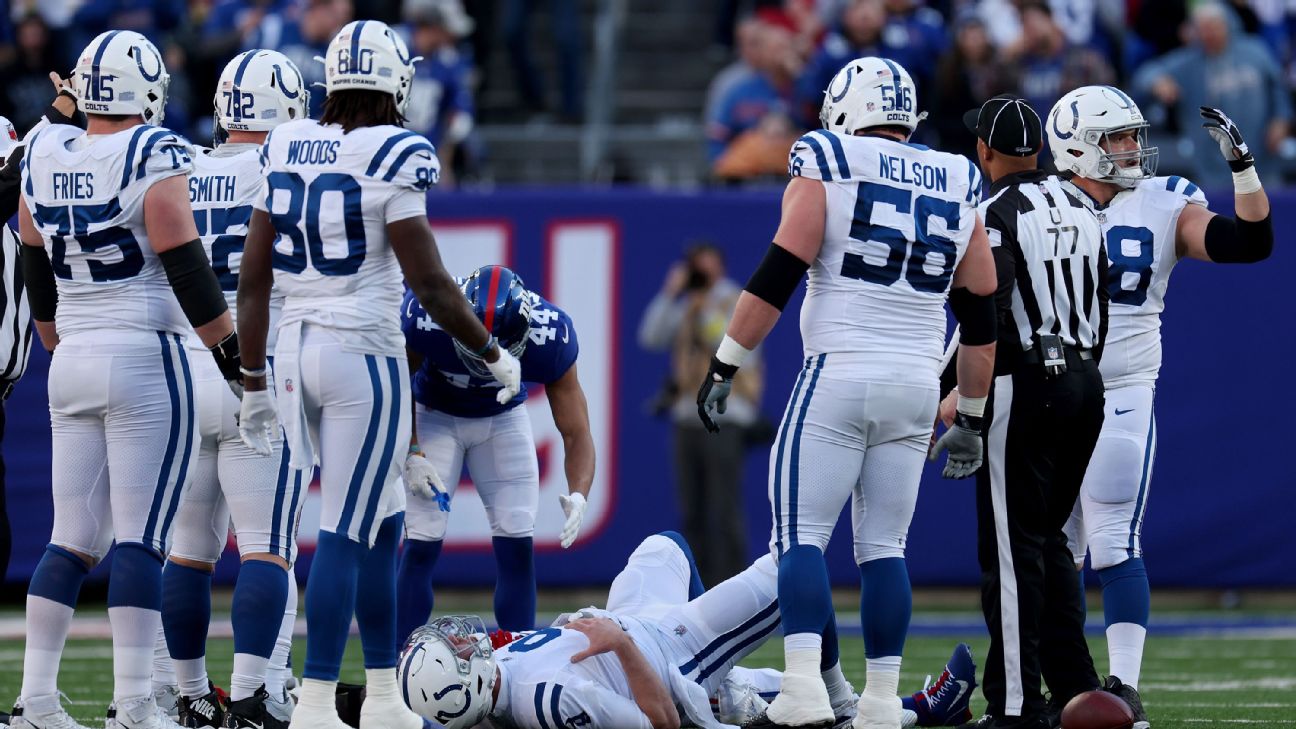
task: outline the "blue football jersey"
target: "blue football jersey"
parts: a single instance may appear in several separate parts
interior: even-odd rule
[[[402,307],[401,324],[408,348],[424,357],[423,365],[412,375],[414,399],[427,407],[453,416],[474,418],[487,417],[512,409],[525,401],[528,394],[524,384],[514,399],[502,405],[496,402],[497,382],[471,375],[458,357],[451,337],[434,322],[411,292],[407,290]],[[575,330],[569,315],[534,292],[529,292],[532,299],[529,340],[520,361],[523,383],[547,384],[559,380],[576,361],[579,348]]]

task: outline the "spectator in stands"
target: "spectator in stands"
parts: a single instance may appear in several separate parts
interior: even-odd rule
[[[1183,41],[1181,32],[1188,16],[1186,0],[1142,0],[1131,12],[1129,23],[1130,32],[1126,34],[1122,62],[1127,75],[1131,74],[1148,60],[1165,54],[1180,47]]]
[[[281,12],[267,12],[247,41],[246,49],[267,48],[280,51],[297,65],[308,88],[312,89],[310,108],[311,118],[319,118],[326,95],[313,84],[324,84],[324,66],[313,58],[325,56],[329,41],[355,16],[351,0],[305,0],[304,8],[292,3],[286,4]]]
[[[86,43],[101,33],[110,30],[133,30],[146,36],[158,47],[164,46],[164,34],[178,27],[187,17],[188,9],[184,0],[86,0],[75,12],[71,26]]]
[[[913,78],[920,95],[928,86],[934,75],[936,63],[950,43],[942,16],[931,8],[920,5],[914,0],[883,0],[887,18],[883,33],[883,41],[889,48],[894,49],[892,58],[902,63]]]
[[[709,436],[698,419],[693,383],[706,377],[712,353],[722,338],[742,288],[726,275],[723,253],[711,243],[692,245],[683,259],[671,266],[662,287],[641,318],[638,340],[645,350],[671,353],[671,381],[678,386],[668,388],[669,409],[674,426],[674,461],[678,499],[684,536],[693,549],[704,584],[715,585],[745,568],[747,560],[742,490],[746,435],[759,421],[759,406],[764,374],[756,352],[757,365],[749,372],[746,363],[735,378],[726,413],[718,416],[720,432]]]
[[[0,114],[8,118],[17,129],[28,130],[40,119],[49,101],[49,72],[58,67],[53,46],[50,41],[50,32],[41,15],[31,13],[19,21],[15,29],[15,52],[11,61],[0,68],[0,76],[5,80],[0,86]]]
[[[1091,49],[1071,45],[1053,18],[1049,6],[1041,0],[1028,0],[1021,5],[1022,34],[1018,42],[1002,49],[1001,60],[1014,69],[1017,91],[1034,109],[1047,110],[1067,91],[1085,85],[1104,85],[1115,83],[1114,71],[1106,59]]]
[[[763,23],[755,28],[754,74],[732,85],[720,99],[706,124],[713,174],[723,179],[738,179],[786,173],[788,148],[809,125],[800,112],[794,93],[794,81],[799,76],[801,62],[793,47],[793,35],[784,28]]]
[[[472,59],[459,49],[459,41],[472,32],[473,22],[466,14],[459,0],[405,0],[404,15],[410,39],[411,52],[424,58],[416,67],[407,116],[406,127],[425,136],[436,147],[441,163],[441,186],[454,186],[456,152],[474,128],[473,73]]]
[[[704,110],[704,118],[708,120],[714,118],[721,102],[735,85],[747,80],[755,74],[760,63],[759,56],[763,40],[762,33],[764,29],[764,22],[755,16],[748,16],[739,20],[733,32],[733,36],[736,43],[737,58],[717,74],[709,85]]]
[[[1153,100],[1160,105],[1179,136],[1180,149],[1195,181],[1206,186],[1229,184],[1228,169],[1216,170],[1203,152],[1188,152],[1200,143],[1198,107],[1204,105],[1227,109],[1258,161],[1257,168],[1261,173],[1275,176],[1280,173],[1278,165],[1266,164],[1266,157],[1278,151],[1288,133],[1292,109],[1283,73],[1267,47],[1259,40],[1237,34],[1237,19],[1224,6],[1214,3],[1197,6],[1192,13],[1192,40],[1188,45],[1147,63],[1135,76],[1132,87],[1139,98]]]
[[[802,113],[811,119],[817,115],[826,89],[833,76],[851,60],[864,56],[880,56],[890,58],[909,68],[911,61],[902,49],[887,45],[882,36],[887,19],[882,0],[849,0],[838,17],[836,29],[826,35],[818,49],[813,53],[797,83],[797,99],[804,107]]]
[[[945,151],[960,153],[975,159],[976,137],[962,122],[961,110],[976,108],[987,99],[1008,91],[1011,84],[1009,73],[997,59],[996,50],[990,41],[986,25],[980,14],[969,8],[960,13],[954,25],[954,45],[939,61],[931,93],[919,96],[921,105],[931,112],[930,122],[939,136],[940,148]]]
[[[582,31],[577,0],[548,0],[551,11],[550,26],[557,51],[561,94],[561,117],[564,122],[577,123],[583,121],[584,109],[582,61]],[[530,44],[531,27],[528,21],[541,0],[506,0],[504,10],[504,33],[518,89],[524,105],[533,112],[544,112],[547,108],[544,81],[532,55]]]

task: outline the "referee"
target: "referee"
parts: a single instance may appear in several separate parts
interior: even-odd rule
[[[1092,212],[1061,187],[1059,179],[1035,168],[1043,137],[1040,117],[1023,99],[1004,94],[965,114],[965,122],[976,135],[979,163],[992,188],[981,210],[997,268],[998,341],[994,382],[987,411],[986,463],[977,474],[978,552],[982,575],[982,607],[991,638],[982,685],[988,712],[974,727],[1049,729],[1057,721],[1055,711],[1076,694],[1100,687],[1083,633],[1085,613],[1082,589],[1062,530],[1074,505],[1103,420],[1104,391],[1097,364],[1107,324],[1107,265],[1099,223]],[[1041,690],[1042,673],[1053,695],[1054,706],[1047,705]]]

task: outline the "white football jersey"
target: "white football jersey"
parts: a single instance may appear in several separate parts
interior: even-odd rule
[[[189,334],[190,326],[177,301],[159,259],[149,243],[144,220],[144,196],[152,184],[174,175],[187,175],[192,169],[192,147],[183,137],[164,128],[142,124],[110,135],[87,135],[83,130],[67,125],[48,125],[28,141],[28,150],[21,169],[24,200],[45,243],[57,283],[59,299],[55,323],[61,339],[79,332],[124,328]]]
[[[946,329],[945,303],[955,269],[964,254],[974,229],[982,175],[967,158],[874,136],[850,136],[818,129],[800,138],[791,149],[789,174],[823,181],[828,198],[823,245],[810,269],[806,296],[801,313],[801,330],[805,355],[847,353],[859,362],[855,370],[865,377],[887,376],[899,371],[929,370],[934,377],[940,364]]]
[[[530,633],[495,653],[503,684],[490,716],[492,726],[511,729],[555,729],[559,727],[616,727],[620,729],[650,729],[651,723],[636,704],[623,668],[614,654],[605,653],[572,664],[571,657],[589,647],[589,639],[578,631],[559,628],[547,628]],[[670,669],[653,636],[654,629],[627,617],[621,621],[657,673],[667,682]],[[588,610],[592,613],[607,616],[604,611]]]
[[[264,180],[261,175],[260,145],[245,143],[225,143],[214,149],[200,147],[195,150],[193,170],[188,180],[190,200],[200,239],[215,272],[232,316],[237,317],[236,303],[239,268],[251,213],[256,200],[264,195]],[[282,310],[284,298],[277,288],[271,288],[270,317],[266,351],[273,353],[276,341],[277,324]],[[191,348],[207,349],[194,334],[189,341]]]
[[[1103,231],[1109,264],[1108,287],[1110,294],[1108,333],[1100,367],[1105,385],[1110,388],[1132,384],[1155,385],[1162,361],[1161,320],[1170,273],[1178,259],[1176,251],[1176,229],[1180,213],[1189,204],[1207,206],[1207,200],[1197,185],[1181,177],[1154,177],[1119,193],[1104,207],[1097,206],[1091,197],[1073,186],[1078,198],[1094,207]]]
[[[268,211],[277,233],[273,253],[274,282],[286,298],[280,325],[308,323],[326,327],[343,338],[349,350],[404,358],[404,340],[399,323],[404,278],[387,236],[386,224],[426,214],[425,193],[439,179],[439,165],[432,145],[421,135],[393,126],[365,127],[346,133],[338,125],[322,125],[312,119],[284,123],[269,134],[261,152],[265,194],[254,202],[255,208]]]

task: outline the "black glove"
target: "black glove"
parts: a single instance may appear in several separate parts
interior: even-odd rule
[[[1220,109],[1202,106],[1200,113],[1205,122],[1202,126],[1218,144],[1222,154],[1234,173],[1242,172],[1254,166],[1255,160],[1235,123]]]
[[[928,460],[934,462],[942,450],[949,450],[948,458],[942,473],[943,477],[951,479],[962,479],[972,475],[982,466],[984,455],[984,448],[981,434],[983,418],[956,412],[953,425],[936,442],[929,451]]]
[[[719,431],[719,427],[709,414],[712,409],[721,414],[725,413],[727,408],[727,399],[730,393],[733,379],[738,369],[735,365],[725,364],[713,356],[710,365],[708,373],[698,392],[697,399],[698,414],[707,430],[714,433]]]
[[[238,341],[236,333],[232,332],[215,345],[209,348],[223,377],[229,385],[232,391],[241,399],[243,392],[243,379]]]

